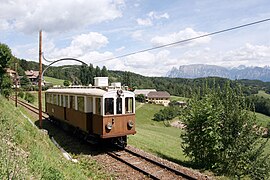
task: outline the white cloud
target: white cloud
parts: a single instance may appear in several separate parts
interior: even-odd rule
[[[148,13],[148,16],[152,19],[161,19],[162,18],[169,19],[169,17],[168,13],[160,14],[159,14],[156,12],[152,11]]]
[[[179,41],[184,40],[191,38],[192,38],[206,34],[206,32],[197,32],[195,31],[191,28],[187,28],[183,30],[176,33],[166,34],[168,35],[162,36],[157,36],[151,39],[151,43],[155,46],[158,46],[167,44]],[[211,39],[210,37],[205,37],[201,38],[184,43],[181,45],[187,45],[191,46],[204,43],[208,43]]]
[[[87,53],[91,51],[96,50],[107,45],[108,43],[108,38],[103,35],[99,33],[95,32],[91,32],[87,34],[83,34],[76,36],[74,36],[69,46],[61,49],[56,48],[52,51],[51,55],[58,58],[63,57],[68,57],[66,56],[73,57],[80,57]],[[47,50],[45,49],[44,49],[45,51]]]
[[[41,29],[48,32],[59,32],[66,31],[80,27],[115,19],[122,16],[121,9],[125,3],[121,0],[112,1],[102,0],[97,1],[93,0],[84,0],[76,1],[68,0],[64,1],[60,0],[40,0],[34,2],[30,0],[9,0],[7,1],[1,2],[0,11],[0,20],[8,22],[10,27],[11,26],[15,28],[24,32],[35,32]]]
[[[168,19],[169,19],[169,17],[168,13],[160,14],[154,11],[152,11],[148,13],[146,18],[142,19],[143,18],[139,18],[135,21],[137,21],[138,25],[147,26],[152,26],[154,21],[157,20],[159,20],[163,18]]]
[[[269,65],[270,63],[270,46],[259,45],[255,45],[248,43],[244,46],[235,50],[231,50],[227,52],[223,55],[221,60],[225,63],[223,64],[227,64],[230,66],[246,65],[253,66],[262,66]]]
[[[121,46],[121,47],[116,49],[115,51],[118,52],[123,51],[125,48],[125,46]]]
[[[7,30],[9,27],[9,23],[4,19],[0,19],[0,30]]]
[[[131,35],[133,39],[138,40],[142,40],[143,38],[142,39],[143,35],[142,37],[143,30],[139,30],[132,32],[132,34]]]
[[[139,18],[135,21],[137,21],[138,25],[147,26],[152,26],[153,25],[152,20],[148,18],[144,19]]]

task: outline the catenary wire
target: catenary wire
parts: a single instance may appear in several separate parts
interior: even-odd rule
[[[249,23],[237,26],[230,28],[229,28],[222,30],[213,32],[191,38],[186,39],[178,41],[171,43],[166,44],[159,46],[154,47],[141,50],[135,52],[129,53],[115,57],[97,61],[96,61],[92,63],[97,63],[101,62],[108,61],[112,60],[129,56],[145,52],[154,50],[159,49],[166,47],[167,47],[180,44],[186,42],[201,38],[218,34],[233,30],[238,29],[249,26],[261,23],[268,21],[270,21],[270,18],[266,18],[268,19],[265,19]]]

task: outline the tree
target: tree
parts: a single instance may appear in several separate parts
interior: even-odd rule
[[[106,67],[104,65],[101,71],[101,76],[104,77],[108,77],[108,72]]]
[[[93,66],[94,65],[90,63],[90,64],[88,68],[89,76],[89,83],[93,85],[94,84],[95,70]]]
[[[11,59],[12,57],[12,53],[10,49],[7,45],[3,44],[0,43],[0,79],[1,93],[3,88],[2,86],[3,80],[3,79],[5,72],[5,68],[7,68],[8,63]]]
[[[191,159],[191,161],[202,168],[211,169],[217,173],[239,178],[246,176],[254,178],[262,179],[269,176],[269,172],[270,168],[269,163],[269,155],[264,154],[264,148],[268,140],[269,139],[263,140],[259,128],[256,128],[256,119],[255,114],[250,112],[251,108],[246,102],[240,87],[231,88],[229,83],[226,83],[225,87],[221,90],[220,88],[211,88],[205,87],[203,91],[198,91],[188,103],[188,105],[183,114],[182,119],[186,125],[185,132],[182,136],[184,153]]]
[[[95,77],[100,77],[101,75],[101,71],[99,67],[100,66],[96,66],[95,73]]]
[[[12,88],[11,90],[12,83],[10,78],[9,75],[5,74],[3,77],[2,82],[1,89],[2,87],[2,94],[7,98],[10,96],[11,92]]]
[[[31,83],[27,76],[24,74],[22,78],[20,79],[20,83],[22,87],[27,87],[31,85]]]
[[[89,74],[88,76],[89,72],[88,74],[88,69],[86,65],[82,65],[80,69],[80,80],[83,86],[84,85],[88,85],[89,83]]]
[[[70,82],[67,80],[66,79],[63,83],[64,86],[70,86]]]
[[[145,101],[145,96],[142,94],[138,94],[140,95],[137,95],[136,99],[139,103],[140,102],[144,103]]]

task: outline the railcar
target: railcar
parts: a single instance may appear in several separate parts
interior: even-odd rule
[[[108,140],[122,147],[127,146],[127,135],[135,134],[135,96],[133,92],[114,87],[94,87],[80,88],[60,88],[48,89],[45,93],[45,106],[46,112],[52,120],[68,125],[68,127],[81,132],[85,135],[85,138],[90,139]]]

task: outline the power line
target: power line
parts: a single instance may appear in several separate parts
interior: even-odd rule
[[[191,38],[186,39],[184,40],[178,41],[171,43],[165,44],[163,45],[145,49],[130,53],[122,55],[115,57],[102,60],[94,62],[92,63],[97,63],[107,61],[114,60],[114,59],[126,57],[132,55],[138,54],[140,53],[154,50],[175,45],[186,42],[201,38],[218,34],[233,30],[238,29],[249,26],[261,23],[268,21],[270,21],[270,18],[269,18],[249,23],[238,26],[237,26],[230,28],[218,31],[213,32]]]

